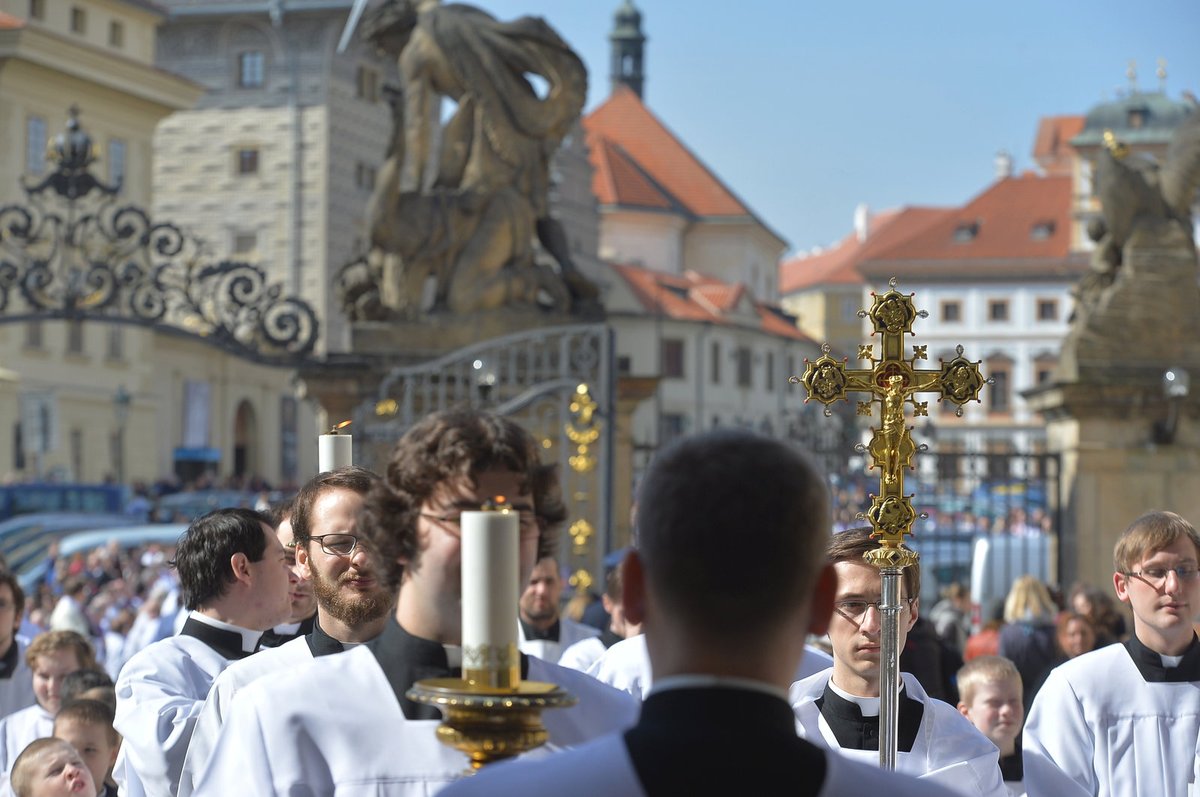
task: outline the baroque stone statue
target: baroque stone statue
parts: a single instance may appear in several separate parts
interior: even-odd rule
[[[1175,130],[1162,165],[1135,154],[1109,130],[1104,133],[1103,145],[1095,165],[1095,187],[1103,215],[1089,224],[1088,234],[1096,243],[1090,272],[1081,279],[1076,291],[1076,306],[1058,370],[1059,378],[1074,382],[1082,377],[1102,381],[1118,381],[1129,377],[1117,364],[1121,359],[1120,352],[1145,349],[1156,352],[1153,363],[1144,361],[1147,373],[1160,373],[1163,366],[1196,360],[1195,338],[1200,332],[1200,293],[1191,209],[1200,181],[1200,110],[1194,109]]]
[[[578,301],[594,299],[596,290],[571,261],[564,232],[548,211],[549,160],[578,118],[586,96],[586,69],[576,54],[541,18],[526,17],[502,23],[481,10],[465,5],[441,5],[435,0],[390,0],[364,17],[361,35],[398,59],[401,87],[389,92],[393,113],[393,135],[367,211],[371,250],[365,271],[343,296],[352,317],[414,318],[424,311],[461,314],[519,305],[569,312]],[[444,124],[440,112],[443,97],[457,105]],[[547,86],[543,96],[535,91],[527,75],[537,75]],[[536,260],[535,238],[554,263]]]

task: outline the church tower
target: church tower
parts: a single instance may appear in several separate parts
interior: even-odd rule
[[[610,36],[611,48],[611,62],[610,77],[612,90],[623,84],[629,87],[639,98],[643,98],[643,57],[646,38],[641,31],[641,14],[636,8],[631,0],[623,0],[621,7],[615,12],[613,30]]]

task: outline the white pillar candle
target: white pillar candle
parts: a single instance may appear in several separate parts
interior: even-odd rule
[[[322,473],[353,465],[352,443],[353,435],[337,433],[336,428],[332,433],[320,435],[318,445],[318,472]]]
[[[481,511],[463,511],[461,520],[462,626],[463,677],[473,685],[515,690],[520,683],[517,613],[519,597],[519,514],[503,507]]]

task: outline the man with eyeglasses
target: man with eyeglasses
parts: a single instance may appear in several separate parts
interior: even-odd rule
[[[377,637],[382,630],[394,601],[392,593],[383,580],[379,565],[358,533],[358,517],[367,494],[380,478],[365,468],[352,466],[318,474],[299,490],[289,513],[294,560],[301,576],[310,584],[316,600],[316,617],[306,635],[233,664],[216,679],[200,712],[188,750],[180,780],[178,797],[187,797],[210,759],[232,701],[243,687],[267,675],[291,672],[314,658],[334,654]]]
[[[435,413],[410,428],[396,445],[386,465],[386,475],[368,497],[355,534],[377,554],[383,580],[396,590],[396,605],[379,637],[340,655],[321,657],[289,674],[256,681],[237,694],[211,757],[195,788],[196,797],[227,797],[231,795],[358,794],[425,795],[460,777],[468,766],[466,756],[436,740],[440,711],[408,700],[405,693],[417,680],[457,676],[461,665],[461,514],[500,494],[520,514],[520,578],[527,578],[538,557],[550,554],[556,532],[565,517],[553,468],[540,463],[537,441],[512,420],[476,410],[458,409]],[[545,712],[543,719],[549,734],[548,750],[578,744],[601,734],[629,726],[636,720],[636,701],[577,672],[522,655],[522,678],[558,684],[580,699],[576,707]]]
[[[1025,729],[1023,753],[1026,788],[1029,794],[1080,797],[1084,795],[1152,795],[1166,797],[1192,797],[1200,787],[1200,642],[1192,625],[1200,610],[1200,535],[1191,523],[1172,511],[1152,511],[1136,519],[1115,543],[1113,583],[1117,597],[1133,609],[1133,634],[1127,642],[1112,644],[1070,660],[1051,671],[1033,703]]]
[[[645,636],[656,678],[635,727],[545,759],[500,764],[447,788],[445,797],[508,795],[551,797],[580,793],[595,797],[674,797],[678,795],[784,795],[791,797],[949,795],[947,790],[846,759],[799,738],[786,690],[803,654],[806,634],[825,631],[834,587],[833,573],[821,557],[831,524],[825,474],[788,444],[743,430],[724,429],[684,438],[660,452],[640,486],[637,548],[626,555],[623,567],[625,610],[634,621],[645,621]]]
[[[520,637],[519,646],[521,651],[551,662],[558,662],[565,649],[582,640],[600,635],[600,630],[562,616],[559,605],[563,587],[557,560],[551,556],[542,558],[536,563],[519,600]]]
[[[826,554],[836,573],[838,582],[828,632],[833,647],[833,667],[792,684],[790,695],[800,735],[814,743],[836,749],[856,760],[878,765],[881,661],[881,577],[877,568],[863,560],[863,554],[879,545],[870,536],[871,528],[858,528],[832,535]],[[1003,797],[1008,795],[1000,773],[998,749],[952,705],[930,697],[910,673],[901,673],[896,770],[941,784],[958,794]],[[919,613],[920,565],[905,567],[902,581],[901,648]]]
[[[113,774],[122,794],[166,797],[176,792],[186,751],[201,707],[215,678],[233,662],[255,652],[262,632],[280,623],[290,612],[289,586],[290,576],[283,550],[268,517],[250,508],[217,509],[193,521],[178,541],[174,563],[189,613],[179,634],[153,643],[129,658],[116,679],[116,716],[113,724],[123,740]]]

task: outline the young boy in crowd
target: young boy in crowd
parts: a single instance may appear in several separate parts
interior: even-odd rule
[[[77,751],[67,742],[54,738],[41,738],[32,742],[21,752],[13,766],[11,784],[16,797],[90,797],[96,790],[90,772]]]
[[[112,772],[120,745],[120,737],[113,727],[114,709],[100,700],[78,699],[63,705],[54,722],[54,736],[68,742],[75,747],[89,769],[97,789],[96,797],[115,797],[117,793],[116,785],[112,780]]]
[[[983,656],[971,660],[957,672],[957,683],[960,699],[956,707],[973,725],[999,748],[1000,754],[999,764],[1005,785],[1013,796],[1024,794],[1022,760],[1019,738],[1024,717],[1022,678],[1012,661],[998,656]]]
[[[26,652],[26,661],[33,674],[33,687],[37,703],[0,720],[0,774],[0,783],[7,781],[12,766],[17,756],[34,740],[52,736],[54,718],[61,706],[61,685],[64,677],[79,670],[97,667],[92,646],[85,638],[73,631],[50,631],[39,635],[30,644]]]

